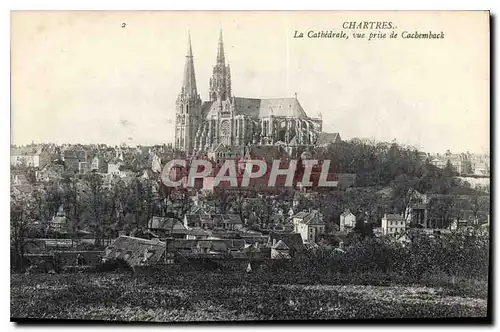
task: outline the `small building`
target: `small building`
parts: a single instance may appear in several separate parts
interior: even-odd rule
[[[148,222],[148,229],[152,232],[156,234],[161,238],[169,236],[180,239],[185,239],[188,233],[188,230],[181,221],[173,218],[167,217],[163,217],[153,216]]]
[[[242,229],[243,225],[241,218],[238,214],[203,214],[186,214],[184,218],[184,225],[186,228],[193,227],[198,227],[202,229],[214,229],[219,228],[228,231],[233,231]]]
[[[280,240],[278,241],[272,245],[271,250],[271,259],[289,259],[291,258],[290,253],[290,248],[282,241]]]
[[[10,161],[10,166],[23,166],[39,168],[43,167],[50,162],[50,154],[42,148],[30,147],[23,147],[21,148],[11,148]]]
[[[186,239],[191,240],[189,239],[197,240],[202,239],[206,239],[211,235],[209,231],[204,230],[198,227],[194,227],[196,228],[189,229],[187,230]]]
[[[193,228],[195,227],[203,229],[213,229],[214,227],[214,222],[209,214],[201,213],[197,214],[186,214],[184,217],[184,226],[187,228]]]
[[[225,230],[232,230],[230,231],[242,229],[243,225],[241,218],[238,214],[215,214],[211,217],[213,217],[214,223],[217,227],[223,228]]]
[[[381,226],[383,234],[386,235],[393,235],[395,234],[404,232],[406,229],[406,222],[404,218],[404,217],[398,214],[385,214],[382,220]]]
[[[125,236],[122,235],[105,248],[103,257],[105,260],[114,259],[123,259],[131,266],[138,266],[164,264],[173,264],[173,259],[167,253],[166,244],[157,239],[149,240],[140,238]]]
[[[56,214],[50,222],[49,226],[51,230],[56,231],[61,231],[66,227],[67,223],[67,219],[62,205],[61,205],[58,210]]]
[[[324,233],[325,229],[325,224],[323,220],[323,215],[317,210],[311,210],[307,212],[303,211],[291,217],[294,225],[294,232],[300,234],[304,242],[316,243],[319,239],[319,236]]]
[[[347,232],[347,233],[353,230],[356,224],[356,218],[354,214],[348,209],[346,209],[340,216],[340,231],[343,232]]]
[[[87,151],[83,150],[75,149],[67,149],[69,150],[65,150],[63,154],[63,158],[66,170],[73,173],[80,173],[80,163],[86,163],[87,161]]]

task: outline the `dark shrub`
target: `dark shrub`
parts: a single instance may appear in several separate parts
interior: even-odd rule
[[[118,258],[119,259],[109,259],[102,262],[96,267],[97,272],[132,272],[133,268],[128,264],[128,262],[122,259]]]

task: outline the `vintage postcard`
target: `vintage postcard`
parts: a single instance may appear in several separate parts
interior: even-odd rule
[[[488,11],[259,11],[14,11],[11,15],[11,255],[11,320],[88,320],[138,322],[259,321],[476,318],[489,322],[490,202],[490,16]]]

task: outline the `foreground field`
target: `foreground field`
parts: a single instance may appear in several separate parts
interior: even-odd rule
[[[136,321],[155,321],[168,322],[177,321],[284,320],[375,318],[472,317],[485,317],[487,312],[487,301],[483,298],[455,295],[447,289],[424,287],[398,286],[326,285],[297,285],[277,284],[256,281],[256,276],[246,276],[239,273],[238,277],[210,272],[206,274],[187,274],[182,276],[165,276],[135,277],[128,274],[62,274],[58,275],[38,274],[29,275],[11,274],[11,317],[16,318],[43,318]]]

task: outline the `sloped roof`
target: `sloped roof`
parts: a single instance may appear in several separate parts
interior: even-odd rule
[[[278,117],[289,117],[307,119],[308,117],[297,98],[281,98],[261,99],[236,97],[232,100],[234,100],[235,113],[245,115],[252,118],[265,118],[272,115]],[[202,106],[202,111],[206,118],[209,119],[213,116],[217,115],[220,109],[227,107],[228,100],[222,102],[222,106],[220,101],[210,102],[205,102]]]
[[[153,229],[157,229],[172,230],[172,232],[178,231],[182,230],[187,231],[185,227],[180,221],[173,218],[165,217],[160,217],[154,216],[149,220],[148,224],[149,228]]]
[[[40,150],[35,147],[19,147],[13,148],[15,147],[11,147],[10,152],[11,156],[23,156],[34,155],[39,154]]]
[[[330,144],[335,143],[340,140],[340,134],[338,133],[331,133],[321,132],[318,137],[315,143],[317,145],[326,145]]]
[[[304,249],[304,247],[301,235],[298,233],[290,233],[276,232],[272,231],[269,235],[270,240],[274,239],[278,241],[282,241],[290,248],[297,251],[300,251]]]
[[[158,263],[166,250],[166,243],[156,240],[148,240],[140,238],[125,236],[120,236],[105,249],[105,257],[109,259],[123,259],[133,266],[137,265]]]
[[[312,210],[310,211],[302,211],[293,216],[293,218],[297,218],[302,219],[302,222],[308,224],[324,224],[321,214],[318,210]]]
[[[269,117],[270,115],[286,117],[303,118],[308,118],[305,112],[299,102],[297,98],[279,98],[275,99],[262,99],[260,104],[259,117],[261,118],[265,117]]]
[[[261,99],[243,98],[239,97],[235,97],[234,100],[236,112],[239,114],[243,114],[248,116],[252,118],[258,118],[259,116],[260,109]]]
[[[78,159],[79,161],[86,160],[87,158],[87,152],[83,150],[79,150],[69,149],[64,151],[64,158],[67,159]]]
[[[208,232],[198,227],[194,227],[196,228],[190,229],[187,232],[187,234],[195,236],[209,236],[210,234],[210,232]]]
[[[281,240],[280,240],[271,248],[278,250],[289,250],[290,248]]]
[[[383,216],[385,217],[383,218],[386,218],[388,220],[400,220],[404,218],[400,215],[398,214],[387,214]]]
[[[340,215],[344,217],[345,217],[349,215],[353,215],[351,211],[348,209],[347,209]]]
[[[215,214],[212,216],[215,223],[216,222],[218,224],[222,223],[237,224],[242,224],[242,222],[241,217],[237,214]]]

